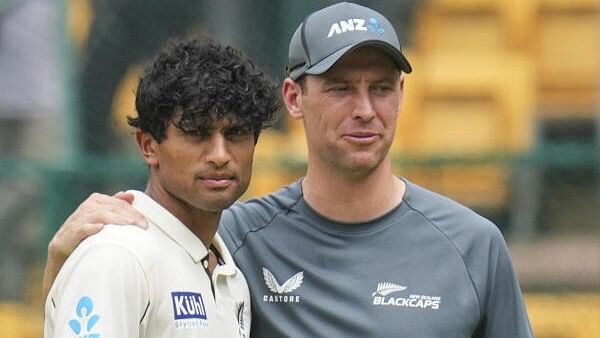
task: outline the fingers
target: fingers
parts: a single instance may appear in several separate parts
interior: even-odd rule
[[[123,206],[122,212],[123,212],[122,216],[127,216],[127,218],[119,218],[119,222],[113,224],[128,224],[135,225],[139,226],[143,228],[147,228],[147,222],[144,216],[132,207]],[[125,202],[130,205],[131,205],[134,199],[134,195],[132,193],[122,192],[117,192],[113,197]],[[125,211],[128,211],[128,214],[125,214]]]
[[[147,228],[147,222],[144,216],[128,205],[125,207],[103,205],[96,208],[90,208],[86,207],[78,210],[68,218],[64,225],[68,223],[75,225],[100,223],[98,224],[133,225],[143,228]]]
[[[75,230],[77,237],[84,239],[99,232],[99,231],[103,229],[104,225],[105,224],[99,223],[85,223],[83,224],[82,224]]]
[[[125,225],[135,225],[143,228],[147,228],[147,222],[144,216],[130,205],[133,200],[133,195],[129,193],[120,192],[112,196],[96,193],[89,196],[78,208],[71,216],[73,220],[79,223],[95,223]]]
[[[50,242],[48,250],[49,252],[49,256],[53,256],[57,258],[64,258],[68,257],[80,242],[86,238],[100,231],[105,225],[101,223],[73,223],[65,222],[59,229]]]
[[[128,193],[118,193],[117,195],[123,197],[127,200],[98,193],[93,193],[66,219],[52,239],[49,245],[49,250],[50,254],[55,254],[59,257],[69,255],[81,241],[101,230],[105,224],[130,225],[135,225],[143,228],[147,228],[147,222],[144,216],[132,207],[128,201],[127,195],[132,195]]]
[[[134,199],[134,195],[131,193],[123,192],[121,191],[114,194],[113,197],[120,199],[130,204],[132,203]]]
[[[44,289],[46,294],[58,271],[67,258],[84,239],[99,232],[103,228],[105,224],[113,224],[136,225],[143,228],[147,228],[147,222],[144,216],[131,206],[134,198],[133,194],[129,193],[120,192],[112,196],[96,193],[91,194],[65,221],[50,241],[48,248],[48,260],[46,266],[44,281]]]
[[[50,242],[48,248],[48,256],[46,266],[44,270],[44,275],[42,288],[45,299],[51,286],[57,275],[60,269],[68,257],[80,242],[84,239],[100,231],[105,225],[101,223],[84,223],[82,224],[64,224],[54,236]]]

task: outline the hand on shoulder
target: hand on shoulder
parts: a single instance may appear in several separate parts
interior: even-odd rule
[[[79,206],[65,221],[60,227],[51,240],[48,246],[48,257],[45,269],[44,277],[43,290],[44,296],[48,294],[49,289],[60,269],[68,257],[84,239],[99,232],[103,228],[105,224],[114,224],[135,225],[143,228],[147,228],[147,222],[143,215],[136,210],[131,205],[134,197],[131,193],[119,192],[112,196],[98,193],[93,193],[83,202]]]
[[[49,244],[48,251],[50,256],[55,256],[64,258],[68,257],[80,242],[86,238],[98,232],[103,228],[105,224],[119,224],[136,225],[146,229],[147,223],[143,215],[132,207],[133,195],[129,193],[119,192],[112,196],[96,193],[91,194],[65,221],[53,237]]]

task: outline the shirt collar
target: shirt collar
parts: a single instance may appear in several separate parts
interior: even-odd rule
[[[226,275],[230,276],[236,273],[235,265],[232,257],[226,247],[223,241],[217,232],[213,239],[212,244],[219,252],[224,263],[223,265],[218,265],[213,273],[214,274],[219,274]]]
[[[130,190],[128,192],[134,195],[132,206],[146,216],[150,222],[164,232],[170,238],[183,248],[191,257],[195,264],[201,263],[199,262],[208,255],[208,251],[201,240],[178,219],[161,205],[152,199],[151,197],[140,191]],[[213,239],[212,244],[219,252],[225,264],[217,266],[215,272],[219,274],[232,275],[236,272],[233,260],[220,236],[217,232]]]

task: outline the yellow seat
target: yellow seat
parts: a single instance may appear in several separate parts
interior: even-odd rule
[[[32,307],[24,304],[16,303],[0,303],[0,331],[3,337],[26,338],[32,338],[41,337],[43,334],[43,314],[36,309],[32,309]]]
[[[289,156],[300,163],[305,163],[306,159],[302,157],[302,152],[297,150],[290,141],[290,136],[281,132],[271,129],[262,132],[256,147],[255,152],[252,179],[248,189],[241,199],[246,200],[250,198],[262,196],[278,190],[282,187],[298,179],[304,172],[303,167],[296,166],[292,164],[286,165],[285,160],[285,156]]]
[[[430,0],[420,7],[415,22],[415,45],[420,52],[430,55],[459,51],[477,51],[516,50],[522,48],[527,37],[527,31],[523,27],[528,21],[531,6],[519,0]]]
[[[525,153],[531,148],[534,140],[534,100],[532,67],[527,60],[515,54],[487,53],[473,53],[469,51],[463,54],[453,53],[445,55],[423,56],[411,55],[415,71],[406,78],[404,105],[400,115],[395,142],[391,151],[399,158],[416,160],[419,165],[404,165],[400,167],[402,174],[434,190],[446,194],[470,206],[494,209],[503,207],[507,201],[509,191],[507,182],[510,173],[508,164],[503,159]],[[431,159],[455,159],[432,164]]]
[[[537,66],[538,78],[537,88],[539,95],[539,103],[540,119],[595,119],[600,101],[600,1],[594,0],[537,0],[531,48],[531,53]]]

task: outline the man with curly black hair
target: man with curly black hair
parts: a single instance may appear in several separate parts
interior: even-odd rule
[[[290,41],[287,77],[282,86],[283,100],[291,117],[303,121],[308,149],[307,171],[303,178],[269,195],[233,205],[222,214],[219,232],[252,289],[252,337],[354,337],[359,338],[420,337],[471,337],[486,338],[509,337],[528,338],[533,336],[521,292],[504,239],[495,225],[466,207],[393,174],[390,151],[404,92],[404,75],[412,71],[391,22],[380,13],[356,4],[341,2],[309,14],[298,26]],[[133,216],[136,210],[119,205],[107,195],[92,202],[104,204],[102,216],[87,216],[78,209],[63,225],[49,246],[49,257],[56,263],[73,248],[86,231],[99,231],[88,222],[118,222],[118,217]],[[115,205],[117,217],[112,215],[111,205]],[[86,208],[94,204],[86,202],[79,208]]]
[[[146,68],[136,92],[137,117],[128,118],[129,124],[136,128],[135,136],[141,154],[149,169],[149,178],[145,192],[129,191],[134,197],[133,206],[148,219],[148,231],[135,227],[106,226],[105,230],[83,241],[68,259],[59,273],[46,301],[45,337],[247,337],[250,327],[250,298],[247,283],[217,232],[222,211],[239,198],[248,187],[255,145],[262,129],[270,125],[280,107],[280,100],[274,84],[250,61],[240,52],[230,47],[223,47],[213,42],[193,39],[176,39],[166,46]]]

